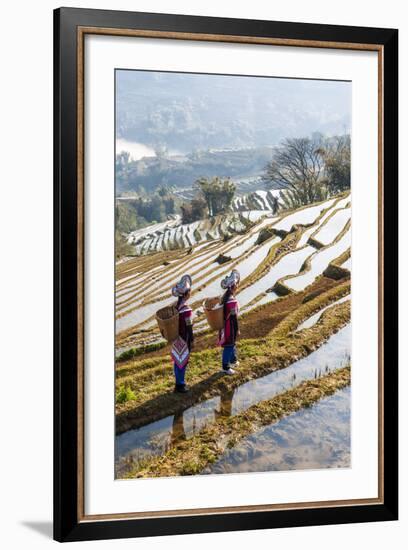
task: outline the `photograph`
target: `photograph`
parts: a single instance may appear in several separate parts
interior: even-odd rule
[[[125,479],[338,469],[351,468],[351,377],[352,361],[351,292],[352,270],[351,237],[351,175],[352,81],[232,74],[213,74],[115,68],[115,128],[115,182],[115,248],[111,263],[115,270],[115,367],[115,443],[114,479]]]
[[[399,96],[408,97],[408,22],[401,4],[342,3],[340,10],[321,0],[287,2],[191,0],[88,1],[31,3],[24,1],[3,6],[4,75],[2,124],[5,155],[1,220],[4,224],[3,299],[3,441],[11,444],[2,451],[2,548],[46,550],[57,543],[75,543],[75,549],[190,550],[243,549],[334,550],[370,545],[370,550],[403,549],[408,538],[408,422],[408,401],[399,390],[408,386],[408,348],[400,336],[408,333],[408,218],[403,211],[408,194],[408,165],[401,153],[408,150],[408,124],[402,124]]]

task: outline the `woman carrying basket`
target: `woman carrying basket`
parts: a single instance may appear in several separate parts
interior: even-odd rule
[[[178,298],[175,306],[179,313],[179,336],[173,343],[171,353],[174,363],[175,385],[175,392],[186,393],[188,390],[185,384],[185,374],[189,359],[190,354],[194,339],[192,323],[193,313],[191,308],[186,304],[191,294],[192,278],[188,275],[184,275],[181,279],[172,289],[172,295]]]
[[[239,331],[238,318],[239,304],[234,294],[238,287],[240,280],[240,275],[238,271],[233,269],[230,275],[225,277],[221,283],[221,287],[226,290],[222,297],[221,302],[223,306],[224,322],[224,327],[220,330],[218,344],[223,347],[222,360],[222,372],[231,376],[236,371],[231,367],[238,367],[239,363],[237,359],[236,350],[236,340],[240,333]]]

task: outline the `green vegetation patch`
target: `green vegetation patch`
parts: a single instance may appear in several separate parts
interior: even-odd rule
[[[121,385],[118,390],[116,394],[116,402],[119,403],[123,403],[134,400],[136,398],[135,394],[131,388],[129,386]]]
[[[116,361],[119,362],[125,361],[144,354],[150,352],[155,351],[161,349],[167,345],[167,341],[160,341],[155,343],[147,344],[142,346],[136,347],[131,348],[123,352],[116,357]]]

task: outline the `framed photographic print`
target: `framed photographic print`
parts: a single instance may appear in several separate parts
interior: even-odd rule
[[[397,30],[63,8],[55,11],[54,75],[55,96],[55,379],[54,537],[61,541],[192,533],[397,519],[397,64]]]

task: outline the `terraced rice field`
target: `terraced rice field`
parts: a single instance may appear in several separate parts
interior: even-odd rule
[[[351,208],[345,208],[343,209],[339,209],[330,216],[320,228],[313,234],[313,238],[317,241],[323,245],[327,245],[333,242],[334,238],[338,235],[350,220],[351,212]]]
[[[233,202],[233,209],[236,211],[250,211],[254,210],[267,211],[273,211],[274,209],[276,198],[279,202],[280,190],[258,190],[249,194],[236,198]]]
[[[301,290],[307,286],[319,275],[325,270],[330,263],[349,249],[351,244],[351,231],[349,228],[337,241],[319,250],[312,253],[308,259],[308,269],[294,277],[286,278],[282,282],[292,290]]]
[[[259,191],[254,200],[255,216],[250,224],[242,222],[242,215],[250,216],[251,210],[218,218],[218,229],[212,219],[182,227],[176,219],[142,234],[132,236],[138,256],[117,264],[116,303],[116,387],[129,389],[133,397],[116,404],[116,477],[144,477],[233,472],[316,467],[343,467],[349,465],[348,420],[348,386],[350,382],[350,196],[346,194],[290,212],[280,212],[275,217],[267,207],[272,204],[273,196]],[[155,311],[174,302],[169,290],[184,273],[192,275],[193,287],[190,303],[194,311],[195,346],[188,365],[187,378],[191,391],[186,395],[173,394],[174,379],[168,344],[162,339],[155,321]],[[237,294],[241,312],[238,350],[240,362],[236,375],[227,378],[220,373],[220,351],[216,344],[216,335],[209,328],[202,310],[204,297],[221,295],[220,281],[233,267],[241,272],[241,283]],[[296,447],[301,428],[313,420],[323,427],[326,419],[337,420],[341,427],[341,437],[326,438],[320,454],[316,445],[307,461],[301,445],[291,464],[275,444],[283,430],[287,429],[289,445]],[[203,228],[214,238],[197,239]],[[234,223],[242,223],[241,229],[227,233]],[[180,246],[166,248],[165,242],[178,242]],[[328,450],[338,447],[337,461]],[[276,450],[271,460],[266,459],[273,446]],[[240,197],[235,207],[245,208]],[[327,269],[332,265],[342,266],[335,270]],[[303,410],[311,405],[310,416]]]
[[[267,211],[261,211],[256,214],[252,212],[248,212],[217,216],[211,220],[204,220],[183,225],[179,218],[137,230],[129,234],[127,240],[127,244],[135,246],[135,254],[142,255],[165,250],[172,250],[189,248],[197,244],[207,241],[215,240],[244,231],[248,225],[254,218],[258,219],[271,213]]]
[[[127,243],[134,246],[136,255],[143,255],[165,250],[171,250],[188,248],[204,242],[220,239],[245,231],[249,224],[257,222],[266,216],[271,216],[275,206],[274,199],[279,197],[280,191],[276,190],[265,191],[260,190],[237,198],[233,202],[232,206],[233,214],[216,216],[213,220],[204,220],[182,225],[180,216],[173,216],[173,219],[131,232],[127,238]]]

